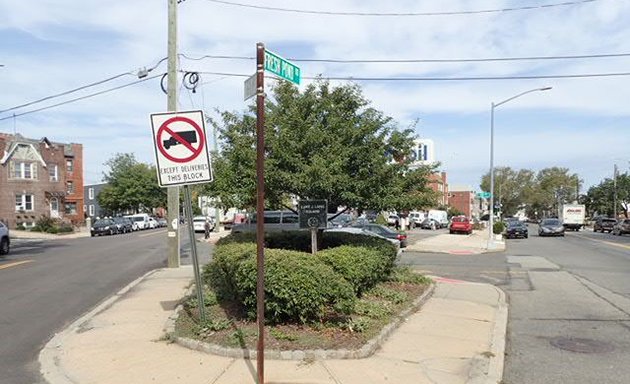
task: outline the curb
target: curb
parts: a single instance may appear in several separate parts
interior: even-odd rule
[[[371,356],[401,324],[405,321],[407,316],[419,310],[422,306],[433,294],[436,286],[435,282],[428,286],[421,296],[414,301],[411,306],[396,316],[392,322],[383,327],[379,334],[366,342],[361,348],[354,350],[341,349],[337,350],[326,350],[322,349],[312,350],[294,350],[290,351],[272,350],[265,350],[264,357],[271,360],[292,360],[297,361],[308,359],[324,360],[329,359],[361,359]],[[225,347],[183,337],[174,336],[169,339],[183,347],[202,352],[230,358],[256,359],[258,350]],[[175,331],[175,323],[183,306],[179,304],[175,310],[173,315],[169,317],[164,327],[166,335],[173,335]]]
[[[499,302],[496,311],[495,323],[492,335],[489,354],[481,354],[473,358],[467,384],[497,384],[502,382],[505,357],[505,350],[507,329],[508,317],[508,307],[504,291],[497,287],[493,286],[499,295]]]
[[[155,273],[166,268],[159,268],[148,272],[130,283],[86,313],[74,321],[63,330],[54,334],[52,338],[48,341],[40,352],[38,358],[40,366],[40,373],[46,382],[53,384],[80,384],[75,380],[67,373],[63,369],[59,364],[59,348],[63,346],[65,337],[78,329],[98,314],[113,306],[116,302],[146,278]]]

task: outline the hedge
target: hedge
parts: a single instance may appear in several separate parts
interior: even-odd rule
[[[328,265],[336,272],[342,275],[352,286],[355,294],[359,296],[365,291],[385,279],[388,261],[377,250],[373,248],[350,246],[339,246],[341,247],[331,248],[317,253],[317,257],[323,261]]]

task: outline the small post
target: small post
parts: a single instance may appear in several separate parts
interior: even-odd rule
[[[191,254],[193,265],[195,280],[200,317],[201,322],[206,322],[205,309],[205,305],[203,295],[203,285],[200,274],[198,257],[197,252],[197,246],[195,236],[193,220],[192,206],[190,189],[188,185],[184,185],[184,196],[186,213],[188,224],[189,237],[191,245]]]
[[[312,250],[312,254],[315,255],[317,252],[317,236],[318,228],[315,227],[310,229],[311,235]]]

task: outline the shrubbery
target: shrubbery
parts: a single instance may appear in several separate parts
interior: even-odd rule
[[[502,234],[505,228],[505,224],[503,222],[499,221],[493,223],[493,233],[496,234]]]
[[[35,224],[31,229],[31,231],[38,232],[42,232],[54,234],[60,233],[64,233],[73,232],[73,229],[71,225],[49,217],[47,216],[43,216],[37,220]]]
[[[310,234],[306,231],[269,233],[265,237],[265,316],[270,323],[316,321],[327,315],[345,315],[351,311],[358,295],[380,282],[388,279],[392,271],[397,252],[395,247],[385,239],[345,233],[324,233],[321,239],[321,251],[314,255],[302,251],[310,251]],[[212,261],[204,269],[204,279],[215,291],[219,300],[233,300],[241,305],[244,314],[253,319],[256,313],[256,285],[257,273],[255,233],[244,233],[227,236],[217,243]]]

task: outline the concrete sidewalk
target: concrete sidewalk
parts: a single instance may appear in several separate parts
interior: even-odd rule
[[[53,337],[40,354],[41,371],[50,384],[170,384],[174,383],[203,384],[256,383],[256,361],[207,354],[163,341],[165,324],[191,283],[193,272],[189,266],[175,269],[159,269],[145,275]],[[388,383],[499,383],[502,377],[507,314],[504,292],[491,285],[436,278],[436,288],[432,297],[416,312],[408,316],[373,355],[363,359],[298,361],[265,359],[265,383],[306,383],[355,384]]]
[[[491,252],[500,252],[505,250],[505,242],[503,239],[495,240],[493,249],[488,247],[488,230],[474,231],[472,235],[458,234],[440,234],[435,236],[422,239],[412,244],[408,245],[405,251],[428,252],[435,253],[464,254],[477,254]]]

